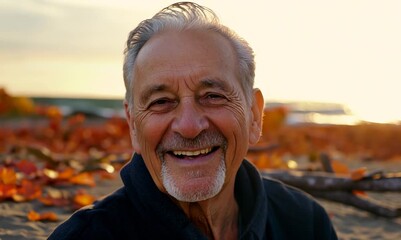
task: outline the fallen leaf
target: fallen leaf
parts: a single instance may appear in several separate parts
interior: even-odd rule
[[[71,178],[72,178],[75,173],[75,170],[72,168],[68,167],[66,168],[62,171],[59,172],[57,178],[57,180],[67,180]]]
[[[73,201],[77,208],[81,208],[81,207],[89,205],[93,203],[96,199],[93,195],[89,194],[85,191],[83,190],[79,190],[76,194],[73,199]]]
[[[2,167],[4,168],[0,168],[0,183],[7,184],[16,184],[17,179],[16,172],[15,173],[14,169],[6,167]]]
[[[31,210],[27,215],[28,220],[31,221],[58,221],[58,217],[56,213],[52,212],[47,212],[39,213],[33,210]]]
[[[32,210],[28,213],[27,217],[29,221],[39,221],[40,219],[40,214],[37,212],[33,210]]]
[[[367,168],[365,167],[361,167],[363,168],[358,168],[354,170],[351,171],[351,179],[354,181],[360,180],[365,176],[367,172]]]
[[[0,201],[3,200],[13,198],[11,197],[17,193],[17,190],[16,185],[12,184],[4,184],[0,183]]]
[[[83,172],[70,178],[69,181],[71,183],[79,185],[84,185],[88,186],[93,187],[96,185],[95,180],[93,176],[93,174],[87,172]]]
[[[42,192],[41,186],[31,181],[24,179],[23,179],[20,186],[17,188],[17,192],[12,197],[15,202],[21,202],[30,201],[38,198],[41,196]]]

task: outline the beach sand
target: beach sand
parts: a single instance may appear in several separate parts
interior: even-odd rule
[[[17,240],[32,239],[46,239],[56,226],[71,215],[71,210],[49,207],[44,207],[41,203],[34,201],[35,202],[22,203],[4,202],[0,203],[0,240],[19,239]],[[390,219],[379,217],[353,207],[329,201],[317,199],[327,211],[333,222],[335,228],[340,239],[349,240],[358,239],[386,239],[390,240],[401,239],[401,218]],[[90,193],[99,197],[107,194],[119,188],[122,184],[118,176],[113,180],[103,180],[98,183],[96,187],[87,189]],[[30,210],[34,210],[38,212],[49,211],[53,211],[57,213],[60,218],[60,222],[31,222],[27,220],[27,214]],[[368,195],[388,206],[397,207],[401,207],[401,192],[395,193],[374,193]],[[395,166],[394,163],[385,164],[377,163],[362,163],[376,169],[380,167],[384,169],[397,169],[401,168],[401,164],[399,161]]]
[[[392,240],[401,239],[401,217],[394,219],[390,219],[379,217],[353,207],[342,204],[320,200],[319,200],[330,216],[339,238],[345,240],[370,240],[374,239],[381,240]],[[388,198],[392,201],[397,199],[395,198],[401,199],[401,194],[391,194],[385,197]]]
[[[71,209],[67,208],[52,207],[48,207],[37,201],[23,203],[5,202],[0,203],[0,240],[9,240],[47,239],[48,235],[63,221],[69,217],[72,213]],[[97,197],[102,197],[116,190],[123,185],[118,175],[116,178],[112,180],[103,180],[97,183],[97,186],[92,188],[88,187],[84,189],[89,193]],[[59,221],[55,222],[44,222],[36,221],[38,222],[27,221],[27,213],[32,210],[40,213],[50,211],[54,212],[59,216]]]

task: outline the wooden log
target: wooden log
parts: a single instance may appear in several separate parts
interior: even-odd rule
[[[372,202],[367,199],[362,198],[356,195],[351,192],[337,191],[308,191],[308,193],[315,197],[337,202],[352,206],[365,211],[369,212],[378,216],[389,218],[394,218],[401,217],[401,208],[391,208],[380,205]]]
[[[279,180],[290,185],[306,190],[331,191],[337,190],[348,191],[356,190],[380,192],[393,191],[401,191],[401,173],[397,173],[370,177],[355,181],[346,176],[338,176],[332,173],[320,172],[290,171],[272,171],[264,170],[261,171],[262,175],[268,177]]]
[[[401,173],[390,174],[366,175],[369,176],[360,180],[354,181],[348,177],[342,176],[337,176],[332,173],[320,172],[286,171],[268,171],[266,170],[261,172],[263,176],[279,180],[287,184],[301,189],[315,197],[346,204],[382,217],[391,218],[401,217],[401,208],[391,208],[374,203],[367,198],[363,198],[352,192],[356,190],[363,191],[374,191],[378,192],[393,191],[391,192],[401,191]]]

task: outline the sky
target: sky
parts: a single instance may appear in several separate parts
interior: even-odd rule
[[[401,0],[332,0],[248,0],[244,1],[224,0],[200,0],[196,2],[214,10],[222,22],[248,41],[255,51],[256,65],[256,87],[261,89],[267,101],[320,101],[346,104],[355,114],[368,121],[383,122],[401,120],[401,22]],[[156,12],[173,2],[157,0],[0,0],[0,85],[13,95],[74,97],[123,98],[124,92],[122,69],[124,43],[129,33],[141,20],[152,17]]]

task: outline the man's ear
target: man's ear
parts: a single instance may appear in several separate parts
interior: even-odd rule
[[[124,108],[127,122],[129,126],[130,135],[131,139],[131,143],[133,148],[136,153],[141,154],[141,151],[137,135],[137,130],[135,124],[134,117],[130,107],[127,101],[128,100],[124,100]]]
[[[257,143],[258,142],[261,135],[263,120],[264,100],[262,92],[258,89],[254,89],[253,92],[253,101],[251,107],[251,122],[249,136],[249,144],[253,145]]]

